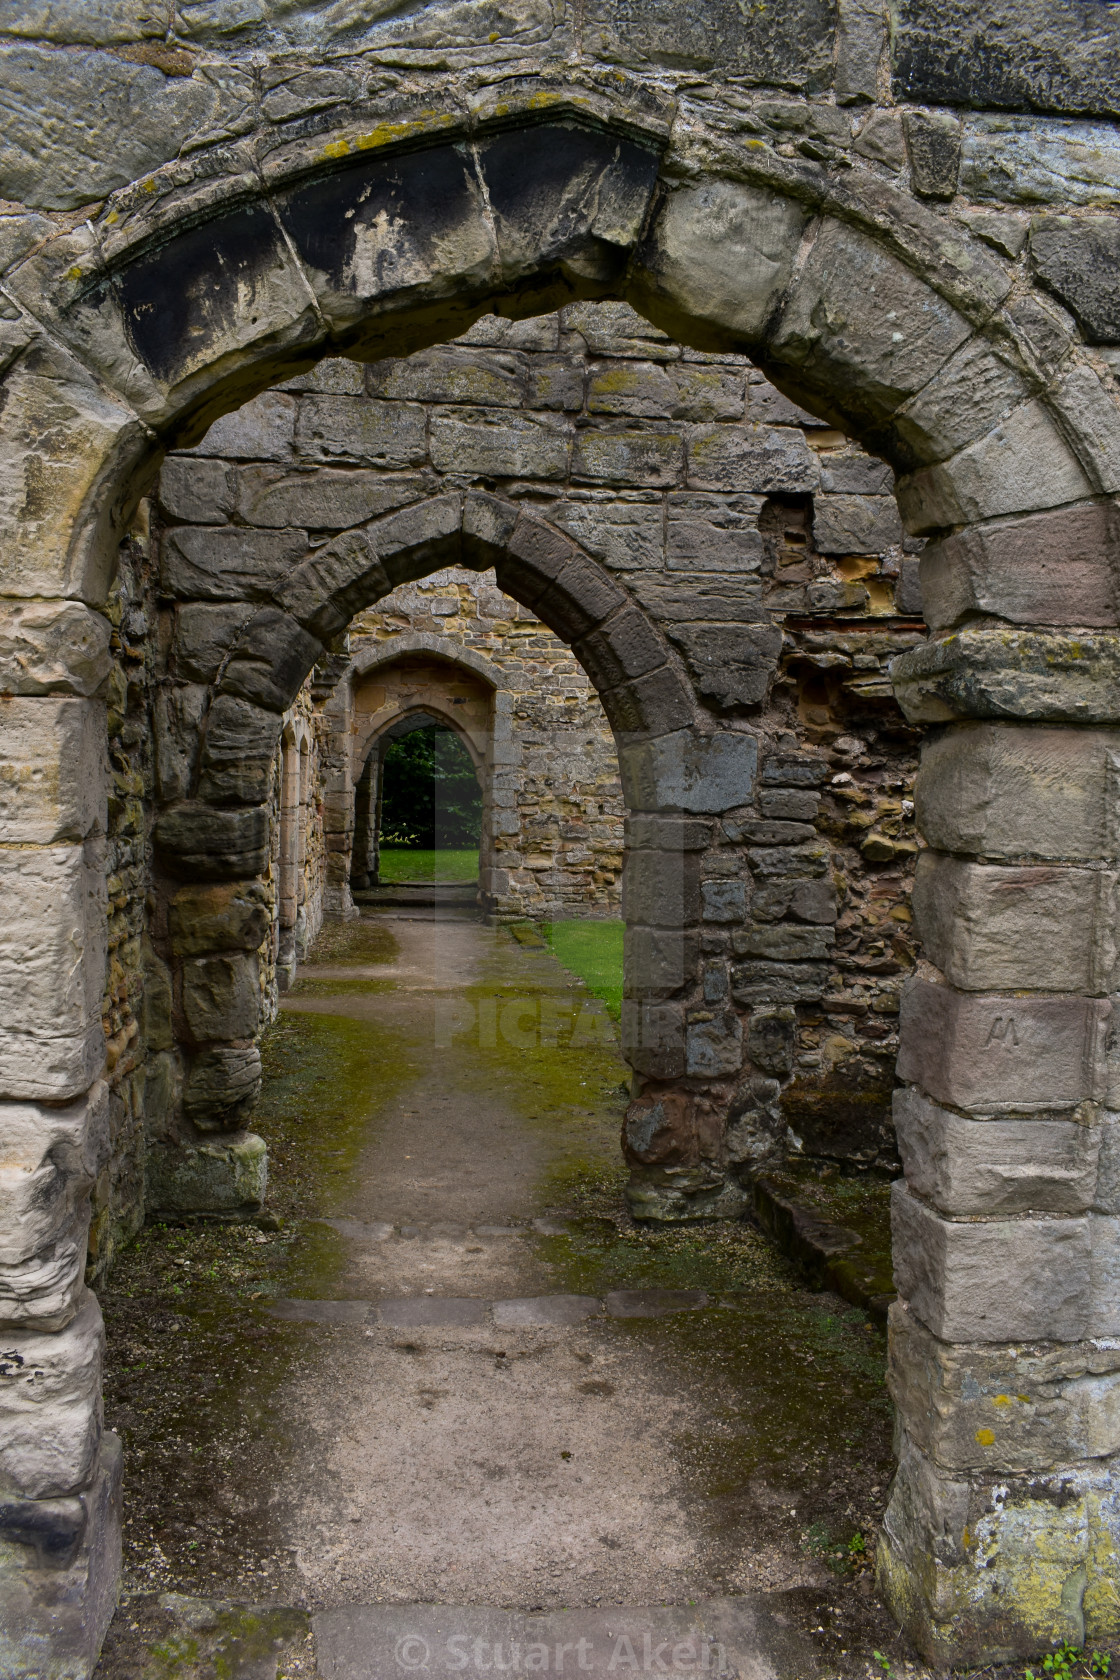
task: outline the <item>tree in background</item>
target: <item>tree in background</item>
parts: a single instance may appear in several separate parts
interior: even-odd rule
[[[423,849],[454,849],[478,846],[481,822],[482,794],[470,756],[457,733],[432,722],[393,739],[386,752],[383,767],[381,811],[381,843]]]

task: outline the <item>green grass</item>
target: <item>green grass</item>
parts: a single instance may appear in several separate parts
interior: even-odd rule
[[[542,924],[540,931],[561,964],[584,981],[591,993],[604,1002],[611,1017],[617,1022],[620,1018],[623,981],[623,948],[624,926],[622,920],[569,920]]]
[[[423,882],[472,882],[478,879],[478,853],[476,849],[454,850],[447,849],[433,850],[427,849],[383,846],[380,850],[380,865],[379,878],[382,883]]]

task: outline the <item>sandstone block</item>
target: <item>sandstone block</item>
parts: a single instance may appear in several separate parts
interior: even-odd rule
[[[205,1050],[191,1059],[183,1090],[183,1112],[199,1130],[233,1131],[242,1128],[260,1093],[261,1085],[261,1060],[256,1044],[242,1047],[218,1046]]]
[[[59,1498],[80,1492],[92,1479],[101,1438],[101,1374],[104,1340],[102,1317],[96,1298],[87,1292],[75,1317],[63,1330],[48,1333],[5,1326],[0,1332],[0,1489],[5,1494],[30,1499]]]
[[[764,623],[731,627],[708,623],[672,624],[668,629],[669,638],[681,649],[694,687],[701,698],[725,713],[754,710],[766,701],[775,675],[782,644],[782,631],[778,625]]]
[[[192,683],[209,684],[215,678],[218,668],[244,625],[252,615],[253,608],[242,602],[215,603],[195,602],[180,605],[176,611],[173,650],[175,676]]]
[[[292,703],[305,677],[324,651],[322,643],[302,628],[295,618],[277,608],[268,607],[258,612],[240,629],[230,658],[222,674],[221,691],[269,710],[283,712]]]
[[[749,1006],[818,1001],[823,995],[828,978],[828,969],[824,965],[784,961],[757,960],[739,962],[732,965],[731,974],[732,995],[736,1003]]]
[[[456,345],[437,346],[404,359],[389,358],[373,365],[368,375],[371,394],[388,400],[462,404],[490,407],[520,408],[526,397],[526,357],[515,352],[464,348]]]
[[[742,341],[758,339],[789,282],[806,220],[805,213],[792,200],[737,182],[713,180],[700,185],[679,186],[666,197],[631,267],[636,279],[635,302],[641,307],[646,296],[655,304],[651,311],[674,326],[703,321],[718,342],[736,349]]]
[[[268,797],[282,722],[281,715],[231,695],[219,694],[212,703],[205,721],[205,732],[201,749],[198,788],[200,798],[220,804],[255,804]]]
[[[220,527],[180,527],[169,533],[161,552],[162,583],[167,592],[180,599],[220,601],[269,600],[307,553],[308,543],[304,530],[259,531],[244,527],[224,526]]]
[[[792,1071],[797,1035],[797,1015],[791,1007],[752,1010],[747,1028],[747,1054],[751,1062],[766,1073],[780,1077],[787,1075]]]
[[[0,680],[6,693],[25,695],[69,693],[89,698],[102,688],[108,676],[111,662],[109,647],[111,631],[107,619],[77,601],[45,600],[22,603],[6,602],[0,608]]]
[[[944,1220],[916,1199],[900,1179],[892,1188],[892,1243],[896,1284],[909,1309],[942,1341],[991,1343],[1042,1339],[1073,1342],[1087,1333],[1091,1298],[1089,1221],[1084,1218],[1027,1218],[965,1222]]]
[[[627,486],[636,485],[669,486],[679,483],[683,475],[683,446],[680,434],[649,429],[618,431],[587,429],[576,432],[572,457],[572,475],[575,479],[596,483],[616,483]]]
[[[0,849],[0,893],[6,906],[4,963],[0,967],[0,1091],[9,1098],[65,1101],[88,1089],[101,1070],[105,1052],[100,1020],[106,956],[106,914],[103,853],[99,841],[78,845]]]
[[[720,812],[748,802],[752,796],[759,749],[755,737],[728,730],[709,736],[681,730],[654,740],[620,749],[620,768],[628,805],[637,810],[677,809],[694,813]]]
[[[613,687],[628,678],[642,675],[666,663],[666,648],[638,608],[626,607],[608,619],[603,627],[588,634],[573,645],[573,651],[598,689]],[[556,588],[565,589],[566,571]]]
[[[156,849],[166,868],[182,878],[208,881],[247,880],[263,872],[268,856],[268,813],[264,807],[238,810],[221,810],[206,804],[180,804],[163,811],[157,820],[154,833]]]
[[[621,1017],[621,1043],[626,1060],[635,1071],[660,1079],[673,1079],[683,1074],[685,1065],[685,1033],[682,1010],[679,1005],[654,1003],[636,999],[623,998]]]
[[[577,556],[566,566],[557,579],[536,602],[534,610],[564,641],[573,642],[585,637],[626,602],[626,596],[607,571]],[[603,632],[604,640],[611,640],[611,627],[606,627]],[[626,631],[623,625],[622,636],[625,643]],[[628,621],[632,628],[634,620],[632,616]]]
[[[329,638],[345,628],[354,613],[390,591],[392,584],[379,560],[369,534],[361,531],[347,531],[312,552],[290,572],[275,592],[275,600],[315,636]]]
[[[300,527],[319,530],[346,529],[382,515],[417,499],[424,492],[419,475],[408,473],[392,474],[366,468],[336,469],[324,466],[315,471],[290,472],[280,467],[248,465],[235,472],[236,507],[245,523],[272,528]]]
[[[1110,1338],[1120,1334],[1120,1216],[1094,1213],[1089,1217],[1090,1249],[1090,1297],[1087,1322],[1087,1334],[1097,1338]]]
[[[689,1022],[686,1032],[686,1072],[690,1077],[709,1078],[725,1077],[738,1071],[742,1062],[742,1026],[738,1016],[733,1010],[714,1014],[710,1020]]]
[[[1083,499],[1092,491],[1084,471],[1063,440],[1046,410],[1037,402],[1025,402],[982,437],[939,464],[926,467],[899,480],[897,494],[899,509],[908,532],[918,535],[1014,513],[1057,508]]]
[[[801,962],[828,958],[835,940],[835,932],[831,926],[799,926],[778,922],[769,924],[753,925],[735,932],[732,938],[732,948],[736,955],[763,958],[775,961]]]
[[[1120,1117],[1113,1109],[1105,1109],[1101,1115],[1097,1182],[1093,1203],[1096,1210],[1108,1214],[1120,1214]]]
[[[623,912],[627,923],[678,929],[700,920],[699,861],[696,853],[676,851],[631,851],[627,857],[623,873]]]
[[[256,954],[231,954],[188,960],[183,966],[182,985],[182,1006],[188,1028],[196,1043],[252,1038],[259,1028],[261,1005],[259,969]]]
[[[582,363],[566,357],[537,355],[530,358],[529,373],[528,403],[532,409],[577,412],[582,409],[584,402],[585,375]]]
[[[299,403],[290,395],[280,391],[265,391],[212,423],[201,442],[186,454],[198,456],[253,460],[289,460],[293,452]]]
[[[828,493],[876,497],[888,496],[893,493],[894,475],[888,463],[853,446],[847,446],[843,449],[831,450],[820,456],[821,490]]]
[[[944,851],[981,853],[988,856],[1060,858],[1115,857],[1120,840],[1112,828],[1113,786],[1120,760],[1120,731],[1048,728],[1036,725],[965,723],[931,736],[924,743],[915,796],[918,827],[929,844]]]
[[[821,924],[830,924],[836,922],[838,911],[836,889],[829,880],[792,878],[768,881],[757,886],[752,896],[752,915],[759,921],[778,921],[787,915],[799,921]]]
[[[548,518],[591,555],[614,570],[623,571],[662,566],[664,545],[663,514],[660,499],[645,501],[620,500],[606,492],[584,492],[585,499],[570,498],[549,509]]]
[[[689,687],[676,671],[666,666],[659,670],[629,681],[612,690],[604,690],[599,696],[618,743],[637,743],[645,736],[663,736],[689,726],[695,715],[695,704]]]
[[[902,996],[898,1077],[921,1085],[934,1099],[974,1113],[1017,1111],[1028,1113],[1074,1107],[1095,1094],[1094,1056],[1108,1005],[1080,997],[984,996],[959,992],[921,974],[907,983]]]
[[[254,885],[232,885],[184,886],[175,893],[168,910],[169,931],[174,952],[181,957],[213,954],[222,951],[256,951],[266,939],[269,926],[269,908],[263,887]]]
[[[440,472],[476,477],[541,479],[548,481],[563,478],[567,475],[570,438],[570,426],[556,419],[511,413],[496,420],[484,412],[459,415],[441,414],[431,420],[431,463]]]
[[[149,1149],[147,1173],[149,1207],[155,1212],[206,1213],[249,1216],[259,1211],[264,1201],[267,1182],[267,1148],[263,1139],[250,1132],[192,1147],[175,1143],[158,1143]]]
[[[918,1196],[949,1216],[1031,1212],[1071,1214],[1084,1212],[1093,1204],[1101,1133],[1088,1116],[1073,1120],[996,1121],[968,1119],[939,1107],[912,1087],[894,1093],[895,1129],[908,1185]]]
[[[830,768],[826,760],[807,754],[771,754],[764,760],[760,780],[764,785],[806,788],[820,786],[828,777]]]
[[[800,431],[751,425],[737,427],[720,425],[691,427],[686,437],[688,484],[698,490],[761,493],[800,493],[816,491],[819,483],[819,463]]]
[[[193,785],[200,748],[202,724],[207,698],[207,687],[201,683],[162,684],[155,693],[153,708],[153,727],[155,738],[156,785],[159,798],[164,801],[187,797]]]
[[[774,17],[759,21],[745,16],[728,0],[722,0],[692,13],[664,0],[638,8],[619,4],[617,0],[593,0],[586,19],[588,34],[606,60],[644,68],[654,66],[721,71],[773,86],[805,88],[814,86],[831,70],[834,15],[810,0],[800,0]]]
[[[1117,541],[1116,510],[1109,504],[1094,503],[1054,510],[968,529],[927,548],[921,558],[922,599],[930,625],[937,632],[979,612],[1023,624],[1095,626],[1116,626],[1119,617],[1110,557]]]
[[[1109,723],[1120,719],[1120,637],[1103,631],[1083,634],[966,626],[941,640],[919,645],[891,661],[890,672],[898,701],[911,722],[945,722],[967,717],[1088,724]]]
[[[813,538],[816,547],[821,553],[842,554],[875,554],[901,542],[903,534],[894,497],[835,494],[817,494],[814,499]]]
[[[323,395],[307,397],[301,400],[296,435],[302,457],[323,462],[346,461],[387,469],[399,469],[423,463],[427,455],[426,418],[424,409],[414,404],[379,402],[356,397]]]
[[[1044,215],[1033,218],[1030,236],[1031,265],[1042,284],[1071,310],[1090,343],[1115,343],[1120,337],[1120,289],[1116,277],[1120,251],[1120,239],[1113,217],[1078,218],[1059,215]]]
[[[636,998],[649,997],[678,990],[693,978],[697,959],[697,943],[694,936],[682,930],[645,927],[628,924],[626,930],[624,972],[624,989],[627,996]]]
[[[974,991],[1021,989],[1100,992],[1115,989],[1118,958],[1111,931],[1116,917],[1117,875],[1052,864],[989,867],[927,849],[919,857],[913,892],[915,922],[927,957],[954,987]]]
[[[673,416],[678,405],[678,387],[661,364],[651,362],[614,360],[605,364],[592,364],[588,372],[587,405],[588,413],[667,419]]]
[[[745,410],[745,387],[744,372],[741,367],[698,366],[692,363],[683,362],[673,365],[672,378],[677,391],[677,401],[673,417],[698,423],[744,419]]]
[[[909,112],[904,116],[903,122],[911,165],[911,177],[914,191],[921,196],[939,200],[950,200],[956,195],[961,155],[961,127],[959,121],[946,113]]]
[[[99,701],[66,697],[21,698],[9,695],[0,709],[0,842],[19,845],[79,841],[105,828],[106,732],[105,705]]]
[[[765,846],[751,847],[748,852],[752,874],[762,877],[791,877],[820,876],[826,874],[831,864],[831,853],[827,843],[814,841],[797,846]]]
[[[123,1456],[118,1438],[109,1431],[102,1438],[92,1482],[79,1496],[21,1506],[19,1501],[6,1502],[6,1570],[0,1580],[0,1662],[14,1677],[31,1673],[30,1661],[49,1680],[88,1676],[93,1672],[119,1596],[121,1549],[121,1472]],[[50,1663],[26,1654],[50,1649]]]
[[[977,113],[964,124],[962,156],[961,189],[971,200],[1036,207],[1043,204],[1108,206],[1120,197],[1120,146],[1110,125],[1081,121],[1046,121],[1034,116]],[[1100,48],[1095,42],[1088,50],[1094,57]],[[1037,47],[1032,44],[1030,51],[1036,62]],[[1104,66],[1097,59],[1097,73]]]
[[[224,460],[171,455],[164,461],[159,480],[159,501],[165,515],[172,520],[195,524],[225,524],[236,507],[232,471]]]
[[[109,1154],[108,1090],[100,1081],[88,1093],[72,1103],[48,1107],[38,1103],[0,1103],[0,1264],[17,1265],[50,1246],[77,1216]]]
[[[705,922],[720,923],[732,923],[741,922],[746,914],[747,898],[747,883],[741,880],[727,879],[718,879],[701,882],[702,918]]]
[[[45,1246],[26,1259],[9,1263],[0,1261],[0,1326],[46,1331],[62,1330],[76,1315],[83,1299],[90,1213],[87,1199],[78,1205],[70,1219]]]
[[[668,500],[666,531],[666,562],[669,569],[678,571],[757,572],[764,554],[764,543],[757,524],[762,499],[752,495],[716,495],[700,493],[672,493]]]

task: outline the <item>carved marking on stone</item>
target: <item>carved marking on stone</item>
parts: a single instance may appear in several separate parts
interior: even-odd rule
[[[985,1048],[991,1047],[993,1043],[997,1042],[1006,1048],[1010,1045],[1019,1046],[1019,1041],[1014,1016],[997,1016],[994,1020],[985,1041]]]

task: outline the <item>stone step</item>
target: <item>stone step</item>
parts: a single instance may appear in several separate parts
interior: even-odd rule
[[[404,1328],[493,1325],[508,1328],[531,1328],[582,1324],[593,1318],[632,1319],[660,1318],[677,1312],[702,1310],[713,1303],[705,1291],[648,1288],[612,1291],[601,1297],[561,1294],[493,1300],[476,1297],[446,1297],[433,1294],[350,1300],[279,1298],[268,1307],[269,1315],[289,1321],[375,1325]]]
[[[470,1680],[504,1674],[515,1680],[544,1675],[599,1680],[644,1680],[650,1676],[688,1676],[705,1680],[829,1680],[837,1674],[840,1639],[817,1621],[828,1616],[812,1594],[779,1592],[672,1606],[594,1608],[528,1612],[480,1606],[382,1605],[329,1609],[312,1616],[318,1671],[323,1680],[402,1680],[411,1673],[427,1680]]]
[[[353,892],[354,903],[363,908],[434,908],[473,907],[478,904],[478,883],[396,883]]]

